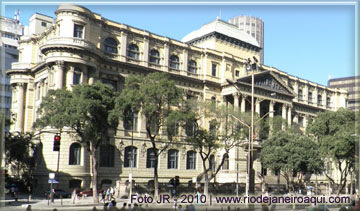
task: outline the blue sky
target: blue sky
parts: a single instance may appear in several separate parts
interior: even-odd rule
[[[324,85],[327,85],[328,78],[355,76],[355,10],[353,5],[225,5],[93,5],[83,5],[106,18],[142,29],[164,36],[179,40],[192,31],[198,29],[204,24],[214,20],[217,16],[226,21],[238,15],[248,15],[261,18],[265,23],[264,57],[266,65],[275,67],[292,75]],[[15,10],[20,9],[20,16],[22,24],[27,25],[29,17],[36,12],[55,17],[56,5],[35,5],[7,4],[5,8],[5,16],[13,18]]]

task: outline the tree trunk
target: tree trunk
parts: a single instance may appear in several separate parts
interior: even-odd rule
[[[154,194],[155,200],[158,200],[159,192],[158,174],[158,168],[157,170],[158,164],[158,156],[159,156],[157,152],[155,153],[156,155],[155,159],[154,174]]]
[[[98,193],[97,188],[97,165],[96,152],[96,148],[92,142],[90,144],[91,162],[92,160],[91,170],[93,174],[92,179],[93,198],[93,202],[95,203],[99,203]]]
[[[205,183],[204,184],[204,192],[203,192],[206,197],[208,198],[208,194],[209,190],[208,191],[209,187],[209,179],[206,166],[206,160],[203,160],[204,176]]]

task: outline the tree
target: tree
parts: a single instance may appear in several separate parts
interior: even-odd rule
[[[35,152],[37,145],[32,141],[33,135],[32,133],[21,133],[16,132],[12,133],[7,133],[5,137],[5,154],[6,156],[5,161],[7,168],[11,173],[15,182],[19,182],[27,187],[27,191],[31,189],[31,185],[33,182],[34,177],[33,174],[35,167]]]
[[[240,118],[241,114],[234,110],[224,106],[217,106],[213,103],[188,100],[187,103],[187,107],[186,112],[191,113],[181,120],[186,123],[184,125],[188,132],[185,140],[192,146],[195,151],[199,152],[202,161],[203,171],[197,178],[198,181],[204,178],[204,194],[208,195],[209,184],[212,179],[216,177],[217,174],[221,169],[225,161],[228,157],[230,150],[237,146],[241,145],[244,138],[244,131],[242,130],[240,125],[235,118]],[[211,159],[211,155],[219,149],[221,149],[225,151],[222,156],[221,160],[216,167]],[[205,128],[203,124],[199,124],[202,120],[209,121],[209,127]]]
[[[117,95],[111,86],[98,82],[93,85],[78,85],[73,87],[73,92],[65,89],[57,90],[50,90],[47,96],[43,98],[39,111],[42,116],[34,122],[34,127],[41,129],[47,126],[61,130],[65,127],[69,127],[71,129],[68,133],[74,133],[80,138],[80,142],[85,143],[89,148],[91,159],[91,170],[93,177],[92,176],[93,199],[96,204],[99,201],[97,191],[97,150],[100,145],[109,141],[110,136],[115,135],[119,117],[118,111],[114,109],[115,105],[115,99]]]
[[[168,148],[174,141],[171,134],[165,128],[175,122],[177,122],[173,119],[180,118],[178,106],[183,97],[183,93],[180,89],[176,87],[174,81],[170,80],[169,75],[165,73],[151,73],[144,76],[129,76],[125,81],[125,87],[117,101],[117,110],[121,112],[124,111],[129,110],[133,113],[139,111],[144,116],[146,131],[151,143],[155,155],[154,166],[154,196],[158,197],[159,192],[158,183],[158,160],[160,155],[168,149]],[[164,142],[160,139],[166,135],[168,140]],[[123,112],[123,116],[126,116],[126,112]]]
[[[323,161],[333,163],[339,172],[340,177],[339,184],[325,171],[323,172],[335,189],[337,194],[341,193],[345,186],[347,181],[347,177],[354,167],[355,161],[355,148],[356,138],[354,135],[356,132],[356,112],[342,108],[335,112],[329,111],[319,113],[315,119],[307,126],[307,133],[315,137],[320,145],[320,150]]]
[[[322,169],[323,163],[319,154],[318,148],[318,144],[308,137],[304,135],[287,131],[278,131],[271,136],[268,140],[263,143],[263,148],[261,152],[260,158],[261,162],[264,167],[276,172],[280,172],[287,182],[287,186],[291,192],[294,191],[294,181],[293,179],[294,175],[297,175],[298,182],[301,183],[302,181],[302,177],[307,173],[320,173]]]

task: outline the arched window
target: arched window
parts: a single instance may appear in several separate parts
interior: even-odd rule
[[[154,49],[153,48],[150,52],[150,63],[159,64],[160,64],[160,56],[159,51],[158,51]]]
[[[225,155],[225,159],[222,167],[223,170],[229,170],[229,156],[227,155]]]
[[[100,167],[114,167],[114,156],[115,150],[113,146],[111,145],[102,145],[100,148]]]
[[[128,47],[128,51],[127,56],[134,59],[139,59],[139,48],[138,46],[134,44],[130,44]]]
[[[170,68],[177,69],[179,69],[179,57],[175,55],[171,55],[170,58],[169,64]]]
[[[71,144],[69,152],[69,165],[80,165],[81,157],[81,145],[78,143],[75,143]]]
[[[213,155],[211,155],[209,159],[209,167],[212,172],[215,172],[215,156]]]
[[[149,168],[154,168],[155,166],[156,158],[156,154],[154,153],[158,151],[156,150],[158,149],[150,148],[147,150],[147,154],[146,167]]]
[[[104,41],[104,50],[107,52],[112,53],[116,53],[118,52],[117,49],[118,44],[116,40],[112,38],[108,37],[110,38],[106,38]]]
[[[168,149],[168,169],[177,169],[178,167],[178,150],[174,149],[170,149],[169,151]]]
[[[73,85],[76,85],[80,83],[81,73],[82,72],[80,68],[79,67],[75,67],[74,69],[73,76]]]
[[[192,150],[187,152],[186,168],[187,169],[196,169],[196,152]]]
[[[124,159],[124,167],[136,167],[137,153],[137,148],[132,146],[129,146],[125,148]]]
[[[195,74],[197,73],[197,64],[194,60],[190,60],[189,63],[188,68],[188,72]]]

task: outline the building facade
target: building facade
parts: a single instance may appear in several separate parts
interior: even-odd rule
[[[257,40],[257,41],[262,49],[260,51],[260,63],[264,65],[264,22],[259,18],[248,16],[238,16],[231,18],[229,21],[229,23],[236,25],[240,30],[245,32],[250,35]]]
[[[4,56],[1,56],[1,76],[0,74],[1,81],[0,88],[1,86],[0,95],[0,101],[1,109],[9,119],[10,115],[11,97],[10,76],[6,75],[5,71],[11,68],[11,63],[18,61],[18,41],[20,37],[23,33],[24,26],[20,24],[17,19],[13,19],[2,17],[0,17],[0,52],[4,53]]]
[[[251,95],[250,73],[246,68],[249,59],[260,58],[260,46],[256,40],[233,25],[217,19],[183,38],[182,42],[109,20],[83,7],[70,5],[60,5],[56,11],[55,23],[48,26],[44,32],[21,38],[20,43],[19,61],[13,64],[8,73],[13,89],[12,111],[15,115],[11,131],[31,131],[33,122],[39,117],[36,111],[39,107],[42,99],[50,89],[71,88],[78,84],[92,84],[97,80],[111,85],[117,90],[124,88],[124,79],[130,75],[144,75],[151,71],[165,72],[169,74],[179,88],[183,89],[190,96],[204,101],[210,100],[236,108],[243,112],[251,111],[247,100]],[[271,110],[270,116],[281,116],[289,125],[298,124],[304,129],[309,120],[315,117],[318,112],[337,109],[346,105],[347,91],[329,88],[288,74],[273,67],[260,65],[254,74],[255,82],[255,112],[260,116]],[[99,146],[99,189],[110,185],[117,186],[123,195],[131,169],[129,163],[131,141],[133,138],[135,149],[135,161],[133,167],[133,178],[136,184],[145,184],[153,179],[150,144],[146,134],[144,117],[139,112],[133,137],[121,121],[117,133],[108,145]],[[90,160],[86,145],[77,142],[78,138],[63,132],[60,152],[54,152],[52,148],[54,135],[57,131],[47,128],[36,139],[41,143],[38,152],[38,156],[35,185],[37,190],[48,190],[48,173],[58,171],[57,178],[64,189],[76,187],[87,188],[91,185]],[[191,184],[202,171],[200,155],[188,145],[181,143],[161,155],[159,162],[159,182],[166,184],[175,176],[179,176],[182,184]],[[216,181],[220,183],[234,183],[238,180],[240,184],[245,184],[246,166],[246,151],[242,148],[231,151],[226,165],[217,176]],[[262,169],[258,158],[253,164],[257,175]],[[219,162],[223,152],[214,152],[214,162]],[[257,150],[261,151],[261,142],[257,141]],[[210,123],[203,121],[202,126],[208,128]],[[226,79],[235,81],[235,85],[229,83]],[[260,180],[256,178],[254,183],[259,184]],[[180,129],[179,136],[185,132]]]
[[[336,78],[328,80],[328,85],[331,89],[332,88],[344,89],[348,91],[348,103],[347,107],[352,110],[356,111],[360,111],[360,93],[359,95],[360,87],[360,76],[354,76],[352,77]]]

